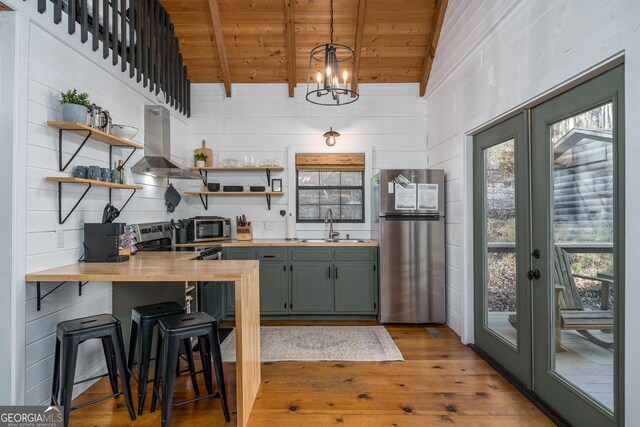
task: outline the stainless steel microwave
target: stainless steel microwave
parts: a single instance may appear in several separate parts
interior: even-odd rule
[[[210,216],[192,217],[188,227],[188,239],[192,242],[197,242],[223,240],[229,240],[231,236],[231,223],[229,218]]]

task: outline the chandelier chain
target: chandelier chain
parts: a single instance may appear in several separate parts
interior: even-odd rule
[[[334,42],[334,38],[333,36],[334,28],[334,16],[333,18],[334,13],[333,4],[333,0],[330,0],[330,41],[333,46]]]

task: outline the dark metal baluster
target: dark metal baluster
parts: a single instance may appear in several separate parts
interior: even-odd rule
[[[182,70],[183,72],[182,61],[182,56],[183,55],[179,54],[178,69],[178,86],[177,101],[178,99],[177,106],[177,110],[182,113],[182,109],[183,105],[182,103],[183,85],[183,81],[184,83],[183,77]]]
[[[121,32],[120,54],[121,68],[122,72],[126,71],[127,62],[126,59],[126,51],[127,45],[126,40],[127,34],[126,4],[126,0],[121,0],[120,12]]]
[[[148,73],[149,75],[149,90],[153,92],[153,88],[155,81],[155,42],[154,44],[155,36],[155,19],[154,21],[156,5],[156,0],[149,0],[149,47],[148,45],[149,53]]]
[[[177,110],[179,98],[178,100],[179,86],[180,85],[179,78],[179,57],[180,59],[179,50],[179,41],[177,37],[174,37],[174,63],[172,68],[173,70],[174,82],[173,95],[174,101],[172,105]]]
[[[172,93],[174,81],[173,80],[173,75],[172,71],[173,67],[173,55],[174,51],[173,47],[174,33],[174,26],[172,23],[169,28],[169,31],[167,43],[167,82],[168,80],[166,94],[167,102],[171,107],[173,98]]]
[[[46,11],[46,4],[47,0],[38,0],[38,4],[37,8],[38,12],[42,14],[43,13]]]
[[[161,21],[161,10],[162,8],[158,0],[156,0],[155,22],[155,30],[154,39],[155,53],[156,51],[154,64],[155,70],[155,94],[158,95],[160,90],[161,78],[161,39],[162,28]]]
[[[158,35],[159,39],[159,54],[158,58],[159,76],[159,88],[158,92],[161,91],[164,93],[166,89],[166,72],[165,68],[166,60],[165,62],[166,52],[166,31],[167,15],[165,9],[161,6],[160,13],[160,30]]]
[[[183,65],[183,70],[182,74],[183,78],[183,86],[182,88],[183,90],[181,103],[182,107],[182,112],[185,116],[187,113],[187,92],[188,88],[187,81],[187,69],[186,65]]]
[[[144,34],[142,48],[142,61],[143,65],[142,69],[143,77],[143,87],[147,87],[149,75],[149,54],[148,50],[150,33],[149,24],[149,6],[150,0],[144,0],[143,21],[143,28]]]
[[[99,20],[99,0],[93,0],[92,3],[92,47],[93,51],[97,51],[99,48],[99,29],[100,25]]]
[[[54,0],[54,13],[53,20],[55,24],[59,24],[61,22],[62,18],[62,0]]]
[[[130,78],[133,78],[135,71],[135,21],[136,21],[135,14],[134,0],[130,0],[129,17],[129,74]]]
[[[112,14],[112,48],[111,46],[112,53],[112,63],[114,66],[117,65],[118,61],[119,35],[118,37],[118,0],[111,0]]]
[[[109,57],[109,11],[109,4],[108,0],[103,0],[103,16],[102,29],[103,35],[102,33],[103,51],[103,58],[106,59]]]
[[[142,0],[136,0],[135,23],[136,32],[135,43],[136,77],[136,81],[141,82],[142,59],[142,53],[141,49],[142,41],[142,33],[141,22],[143,18],[143,14],[142,12],[143,8],[142,4]]]
[[[88,39],[88,17],[87,4],[87,0],[81,0],[80,6],[81,10],[80,9],[81,17],[81,42],[85,44]]]
[[[68,33],[71,34],[75,34],[76,22],[77,5],[75,0],[70,0],[68,4]]]
[[[191,98],[190,94],[191,90],[191,81],[189,80],[187,80],[187,117],[189,118],[191,115]]]

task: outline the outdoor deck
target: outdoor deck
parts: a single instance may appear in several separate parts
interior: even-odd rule
[[[565,378],[608,408],[612,409],[614,404],[613,357],[613,351],[605,349],[589,341],[575,331],[562,331],[562,347],[565,351],[556,353],[556,371]],[[508,322],[508,316],[513,312],[490,312],[489,317],[489,323],[494,331],[511,341],[515,343],[516,331]],[[612,334],[595,331],[590,331],[599,338],[608,341],[612,340]]]

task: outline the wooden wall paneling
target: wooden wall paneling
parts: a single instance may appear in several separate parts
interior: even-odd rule
[[[77,4],[76,1],[70,1],[68,4],[67,16],[68,20],[68,34],[72,35],[73,34],[75,33],[76,23],[77,8]]]
[[[288,77],[288,93],[289,97],[294,97],[294,89],[297,85],[296,66],[296,56],[295,21],[295,0],[283,0],[285,15],[285,28],[286,50],[286,57]]]
[[[136,17],[134,2],[136,0],[130,0],[130,6],[128,11],[129,17],[129,56],[128,54],[129,62],[129,77],[133,78],[135,74],[136,62],[136,54],[135,50],[136,44],[136,27],[135,25],[137,20]]]
[[[99,0],[92,0],[92,30],[91,28],[92,36],[92,49],[95,53],[99,48],[99,28],[100,26],[98,10],[99,10]]]
[[[8,6],[4,4],[4,3],[0,1],[0,11],[12,11],[12,9]],[[39,1],[38,6],[40,9],[41,1],[43,4],[44,0],[37,0]],[[42,13],[45,11],[41,11],[39,10],[41,14]],[[25,1],[27,0],[22,0]]]
[[[81,28],[81,41],[84,45],[88,39],[88,13],[87,6],[88,0],[81,0],[80,7],[80,12],[81,16],[80,20]]]
[[[109,5],[108,1],[103,1],[103,13],[102,30],[103,56],[104,59],[107,59],[109,55],[109,14],[110,10],[109,9]]]
[[[135,42],[135,46],[136,54],[135,52],[136,66],[136,81],[139,83],[142,79],[142,55],[143,55],[141,46],[143,37],[142,29],[143,11],[143,7],[142,0],[136,0],[135,23],[136,38]]]
[[[225,91],[227,97],[231,97],[231,83],[228,60],[227,57],[226,48],[224,42],[223,30],[220,18],[218,4],[218,0],[208,0],[209,9],[215,38],[220,65]]]
[[[433,29],[427,47],[427,51],[422,69],[420,84],[420,96],[424,96],[437,46],[442,25],[448,2],[448,0],[437,0],[436,6],[436,10],[431,28]]]
[[[120,46],[120,51],[121,71],[124,72],[126,71],[127,63],[126,53],[127,49],[127,15],[126,0],[120,0],[120,20],[121,26],[120,31],[121,35]]]
[[[350,95],[355,98],[355,93],[358,89],[358,77],[362,46],[363,38],[366,0],[358,0],[358,8],[356,24],[353,67],[351,76],[352,86],[352,91],[355,92]]]
[[[53,20],[55,24],[59,24],[61,22],[62,18],[62,0],[54,0],[54,15]]]
[[[112,44],[111,48],[112,64],[115,66],[118,62],[118,51],[120,43],[119,44],[118,29],[118,18],[119,20],[118,11],[118,0],[112,0],[111,4],[112,20],[112,35],[111,33]],[[108,28],[105,31],[109,34]]]

